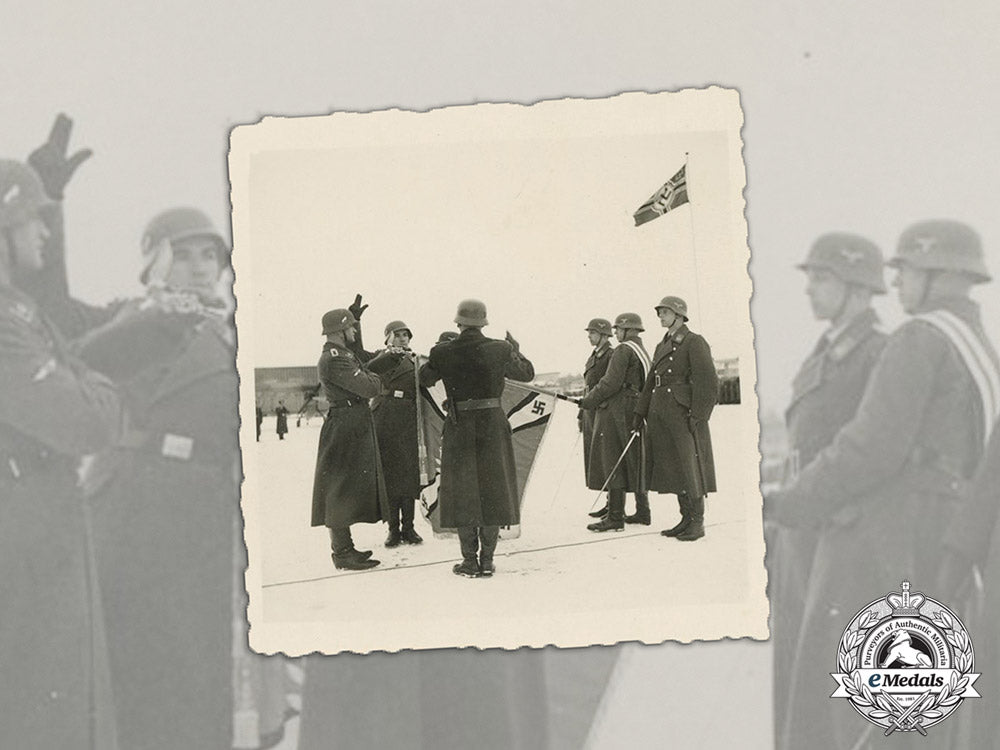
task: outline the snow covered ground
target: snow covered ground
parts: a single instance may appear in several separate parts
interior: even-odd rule
[[[759,501],[756,491],[756,452],[747,456],[746,445],[755,446],[744,406],[719,406],[711,420],[720,492],[709,497],[706,538],[694,543],[680,543],[658,534],[678,519],[675,496],[652,495],[653,526],[628,526],[624,533],[587,531],[588,513],[598,494],[584,488],[581,444],[572,405],[557,408],[538,454],[524,498],[520,538],[501,540],[496,555],[497,574],[491,579],[471,580],[452,575],[451,566],[460,558],[457,538],[435,538],[425,520],[417,519],[424,545],[384,549],[385,524],[353,526],[356,547],[374,550],[382,566],[366,572],[336,571],[331,563],[326,529],[309,527],[311,492],[320,420],[294,427],[283,442],[276,439],[273,420],[266,421],[261,441],[248,449],[257,451],[257,521],[248,536],[251,561],[259,561],[262,589],[249,591],[259,608],[250,623],[261,631],[278,633],[287,625],[311,647],[331,652],[355,648],[359,640],[384,650],[455,645],[584,645],[630,640],[657,643],[667,638],[708,639],[749,634],[761,637],[766,616]]]

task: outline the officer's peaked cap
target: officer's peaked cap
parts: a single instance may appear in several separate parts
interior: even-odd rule
[[[882,294],[886,292],[882,252],[875,243],[861,236],[845,232],[832,232],[820,236],[813,244],[805,261],[797,266],[800,270],[825,269],[845,283],[854,284],[871,289],[875,293]]]
[[[980,237],[971,227],[961,222],[950,220],[929,220],[912,225],[903,232],[899,240],[896,256],[887,263],[894,267],[909,266],[922,269],[948,271],[965,274],[978,283],[991,281],[991,276],[985,265]]]

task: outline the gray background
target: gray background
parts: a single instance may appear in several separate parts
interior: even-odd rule
[[[145,221],[159,208],[179,202],[204,206],[220,223],[228,220],[227,129],[271,113],[306,114],[396,106],[415,110],[480,101],[528,102],[563,96],[597,97],[630,90],[665,90],[716,83],[740,88],[746,119],[744,134],[757,348],[762,410],[781,411],[787,397],[789,380],[821,329],[810,318],[800,276],[791,268],[819,233],[837,227],[867,234],[889,250],[902,227],[912,220],[942,215],[967,220],[981,231],[994,272],[1000,271],[993,252],[1000,230],[995,198],[1000,169],[997,129],[1000,7],[990,2],[884,2],[876,4],[699,3],[697,9],[677,3],[534,2],[396,3],[102,3],[99,11],[76,3],[7,1],[0,12],[0,116],[5,136],[3,155],[22,157],[44,137],[57,110],[76,118],[75,142],[97,151],[69,190],[67,205],[71,282],[78,296],[96,302],[137,291],[138,239]],[[767,644],[720,644],[650,649],[647,661],[664,669],[638,671],[618,688],[620,696],[636,695],[635,709],[618,729],[617,743],[658,736],[676,714],[659,709],[658,694],[683,715],[703,718],[689,740],[702,747],[769,746],[765,720],[748,727],[720,717],[766,711]],[[979,293],[995,341],[1000,298],[994,284]]]

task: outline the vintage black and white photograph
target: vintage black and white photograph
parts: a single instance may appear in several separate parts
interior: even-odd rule
[[[425,112],[340,113],[324,118],[271,118],[233,130],[231,155],[244,484],[251,644],[258,650],[291,654],[458,646],[505,647],[766,637],[755,393],[738,92],[712,88],[667,94],[543,102],[530,106],[487,104]]]

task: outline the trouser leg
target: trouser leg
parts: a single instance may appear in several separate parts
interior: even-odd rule
[[[469,526],[458,528],[458,532],[463,560],[478,563],[479,542],[478,527]]]
[[[331,542],[331,549],[335,555],[349,554],[354,548],[350,527],[329,528]]]
[[[499,533],[499,526],[484,526],[479,529],[480,550],[479,557],[481,563],[488,562],[492,563],[495,550],[497,545]]]
[[[385,542],[385,546],[389,548],[397,547],[402,541],[400,530],[401,500],[397,497],[390,497],[388,501],[389,509],[389,515],[387,520],[389,529],[388,535]]]

